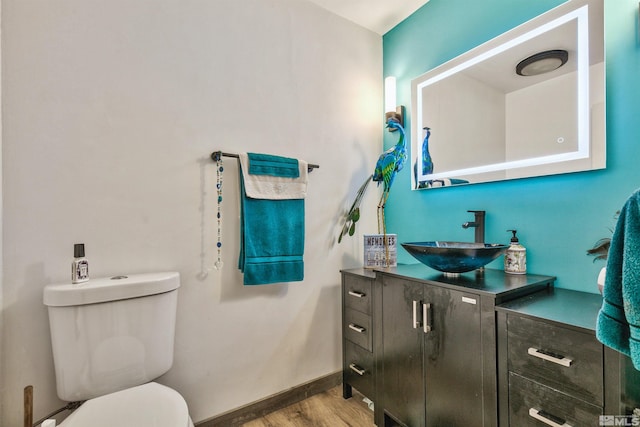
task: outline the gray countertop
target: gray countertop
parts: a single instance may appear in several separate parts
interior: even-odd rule
[[[519,314],[533,318],[537,318],[559,323],[565,326],[568,325],[580,330],[595,333],[597,315],[602,303],[602,295],[565,289],[552,288],[498,305],[495,310]]]
[[[481,273],[477,271],[463,273],[456,277],[449,276],[420,264],[409,264],[407,265],[399,265],[394,268],[375,270],[361,269],[342,270],[343,273],[360,275],[371,278],[375,278],[377,273],[413,280],[436,284],[444,287],[468,291],[496,298],[497,302],[508,299],[508,295],[512,293],[521,294],[524,287],[546,286],[554,281],[556,277],[530,274],[520,275],[508,274],[501,270],[491,269],[486,269]]]

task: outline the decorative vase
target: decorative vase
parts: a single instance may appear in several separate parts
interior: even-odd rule
[[[603,291],[605,283],[606,271],[606,267],[603,267],[600,272],[598,276],[597,281],[598,288],[601,294],[603,294]]]

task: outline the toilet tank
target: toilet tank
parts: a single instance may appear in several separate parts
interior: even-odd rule
[[[172,365],[178,288],[180,284],[179,272],[162,272],[95,279],[79,284],[63,284],[47,285],[44,290],[44,303],[48,308],[51,337],[58,397],[66,401],[85,400],[149,382],[168,371]]]

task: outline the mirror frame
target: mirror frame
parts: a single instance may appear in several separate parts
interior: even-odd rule
[[[589,158],[597,150],[597,155],[589,162],[589,166],[581,166],[570,170],[537,172],[499,179],[491,179],[462,183],[467,184],[515,179],[524,177],[548,175],[606,168],[605,116],[606,108],[602,109],[602,136],[594,139],[602,139],[602,147],[592,147],[591,126],[590,83],[590,45],[595,42],[602,45],[597,47],[602,53],[602,59],[604,63],[604,0],[574,0],[562,4],[479,46],[435,68],[412,80],[411,87],[413,119],[412,128],[411,161],[414,162],[421,157],[421,147],[423,139],[423,89],[446,78],[484,61],[549,31],[575,20],[577,21],[577,130],[577,151],[542,156],[526,159],[507,161],[500,163],[449,170],[424,175],[421,168],[417,166],[412,170],[411,189],[438,188],[445,185],[420,187],[418,183],[441,181],[448,178],[454,178],[499,171],[505,171],[546,164],[556,164]],[[601,87],[605,90],[604,80]],[[458,182],[449,185],[460,185]]]

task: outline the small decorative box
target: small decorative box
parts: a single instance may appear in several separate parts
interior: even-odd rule
[[[364,235],[364,268],[378,268],[397,267],[397,234],[386,234],[386,248],[385,245],[385,236],[382,234],[374,234],[370,235]],[[388,261],[387,258],[387,248],[388,250]]]

